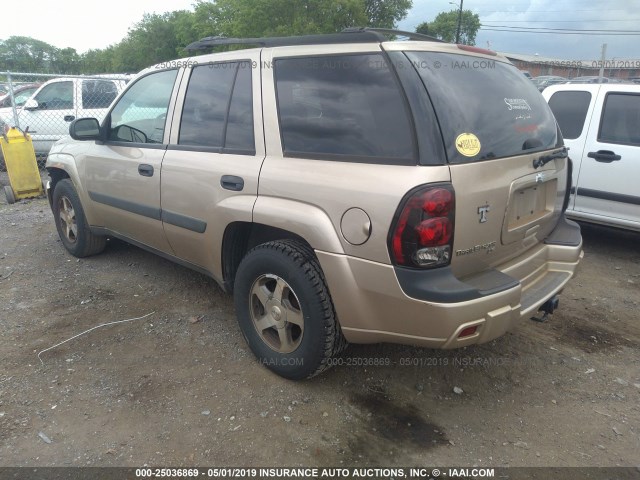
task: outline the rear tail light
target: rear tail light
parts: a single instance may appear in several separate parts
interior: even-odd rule
[[[448,265],[450,261],[453,242],[455,211],[455,194],[451,184],[437,184],[413,190],[403,199],[390,234],[389,246],[393,262],[398,265],[419,268],[430,268]]]

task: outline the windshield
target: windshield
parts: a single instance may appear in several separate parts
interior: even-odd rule
[[[532,81],[528,79],[517,69],[509,64],[480,57],[455,54],[430,52],[406,52],[407,56],[422,78],[435,108],[442,131],[450,163],[465,163],[514,156],[554,148],[558,142],[556,122],[547,104]]]

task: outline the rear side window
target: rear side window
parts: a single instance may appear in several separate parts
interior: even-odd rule
[[[576,139],[580,137],[582,133],[592,96],[590,92],[580,91],[561,91],[553,94],[549,100],[549,105],[558,123],[564,138],[569,139]]]
[[[366,54],[279,59],[274,62],[280,124],[284,152],[286,156],[380,163],[415,164],[415,145],[406,103],[394,74],[381,54]]]
[[[192,72],[187,90],[183,109],[178,143],[183,146],[203,147],[224,150],[236,151],[249,153],[255,150],[254,136],[252,94],[251,87],[251,62],[226,62],[195,67]]]
[[[116,85],[113,81],[101,80],[84,80],[82,83],[82,102],[83,108],[87,109],[108,108],[117,95],[117,90]]]
[[[429,52],[407,52],[407,58],[420,75],[433,103],[441,127],[449,162],[455,164],[494,159],[531,153],[556,147],[558,142],[557,126],[551,110],[533,83],[512,65],[480,57],[456,54]]]
[[[624,144],[640,146],[640,95],[635,94],[613,93],[609,93],[606,97],[602,117],[598,141],[603,142]]]

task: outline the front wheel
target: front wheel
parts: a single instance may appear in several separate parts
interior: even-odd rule
[[[54,190],[52,207],[56,225],[61,241],[69,253],[80,258],[97,254],[103,251],[106,245],[106,237],[94,235],[90,230],[79,197],[70,179],[64,179],[57,183]]]
[[[321,268],[312,250],[300,242],[287,240],[264,243],[256,247],[248,253],[239,266],[234,285],[234,298],[239,324],[248,345],[261,363],[282,377],[297,380],[315,376],[330,366],[330,360],[344,349],[346,343],[339,326]]]

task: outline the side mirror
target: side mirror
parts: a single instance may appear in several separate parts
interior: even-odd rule
[[[24,107],[22,107],[26,110],[35,110],[39,108],[39,104],[37,100],[30,98],[24,103]]]
[[[127,125],[120,125],[111,132],[110,138],[111,140],[127,142],[128,143],[148,143],[148,138],[146,134],[142,131],[138,129],[131,127]]]
[[[73,121],[72,122],[69,127],[69,135],[75,140],[87,141],[88,140],[102,140],[100,125],[97,119],[93,118],[81,118]]]

